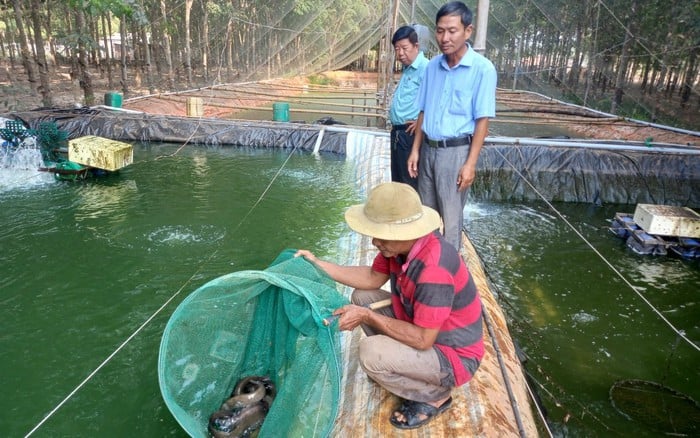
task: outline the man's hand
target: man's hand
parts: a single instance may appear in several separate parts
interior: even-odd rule
[[[417,178],[418,174],[418,167],[419,153],[413,150],[410,152],[407,164],[409,175],[413,178]]]
[[[465,163],[461,168],[456,181],[458,187],[458,191],[462,192],[471,186],[471,185],[475,179],[476,173],[475,166]]]
[[[406,132],[411,135],[413,135],[416,129],[416,120],[411,120],[406,122],[407,127],[406,128]]]
[[[298,257],[301,256],[308,260],[309,261],[315,264],[318,264],[318,260],[314,254],[311,251],[303,249],[299,249],[294,255],[294,257]]]
[[[337,309],[332,313],[335,315],[339,315],[338,324],[339,331],[350,331],[352,330],[364,322],[365,315],[369,312],[372,312],[368,308],[352,304],[350,304]]]

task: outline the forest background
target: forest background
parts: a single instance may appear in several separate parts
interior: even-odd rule
[[[259,0],[0,0],[0,111],[18,111],[40,107],[100,104],[104,92],[119,91],[125,98],[209,86],[277,78],[302,77],[312,81],[323,80],[322,72],[342,69],[361,72],[377,72],[377,88],[383,88],[382,72],[399,72],[389,40],[395,27],[407,23],[419,23],[428,31],[421,44],[429,57],[439,53],[431,37],[435,14],[444,1],[424,0],[282,0],[274,2]],[[488,33],[483,51],[499,69],[499,87],[530,90],[609,113],[697,131],[700,117],[699,69],[700,37],[700,0],[667,1],[659,0],[483,0],[466,2],[475,12],[488,15]]]

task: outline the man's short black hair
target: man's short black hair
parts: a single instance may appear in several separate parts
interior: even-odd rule
[[[411,26],[407,25],[401,27],[397,29],[392,38],[392,45],[394,45],[399,41],[407,38],[414,45],[418,43],[418,36],[416,30]]]
[[[438,11],[436,15],[436,25],[441,17],[446,16],[460,16],[462,24],[466,27],[472,24],[473,15],[471,10],[461,1],[453,1],[443,5]]]

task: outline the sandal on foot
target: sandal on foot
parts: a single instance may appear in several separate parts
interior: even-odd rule
[[[397,409],[390,419],[392,425],[400,429],[413,429],[418,428],[426,424],[433,418],[448,409],[452,403],[452,397],[450,397],[438,408],[426,403],[408,400],[404,401],[401,406]],[[403,415],[404,419],[403,421],[398,420],[394,415],[395,413],[399,413]],[[421,414],[424,418],[420,418]]]

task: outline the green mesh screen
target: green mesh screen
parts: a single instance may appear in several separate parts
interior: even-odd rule
[[[240,378],[252,375],[267,375],[274,381],[278,392],[260,432],[260,437],[279,435],[279,431],[285,431],[285,436],[328,436],[336,416],[340,398],[341,361],[337,325],[323,326],[322,319],[348,301],[337,292],[334,281],[305,259],[293,257],[294,250],[284,250],[265,271],[242,271],[223,276],[209,282],[192,293],[176,309],[167,324],[162,337],[158,365],[160,389],[167,406],[185,431],[194,437],[208,437],[208,417],[216,411]]]

